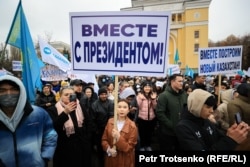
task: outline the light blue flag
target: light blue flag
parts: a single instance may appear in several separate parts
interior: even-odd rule
[[[241,70],[236,72],[238,73],[237,74],[241,75],[239,76],[244,76],[245,75],[243,71]]]
[[[193,69],[190,68],[189,71],[190,71],[190,75],[189,76],[193,78],[194,78],[194,73]]]
[[[172,68],[169,68],[169,76],[173,75],[172,74]]]
[[[184,76],[190,76],[188,75],[189,69],[188,64],[187,66],[186,64]]]
[[[179,58],[178,48],[177,50],[176,48],[176,52],[174,58],[174,64],[178,64]]]
[[[186,66],[184,75],[187,76],[189,76],[193,78],[194,77],[194,73],[193,69],[189,68],[187,64]]]
[[[33,42],[30,33],[29,29],[24,12],[22,6],[21,2],[20,0],[11,26],[11,28],[7,38],[6,43],[7,43],[16,47],[20,49],[21,53],[22,61],[22,80],[26,89],[27,93],[28,100],[33,104],[35,101],[36,93],[36,89],[41,90],[42,86],[42,83],[40,77],[40,68],[44,66],[43,62],[37,57]]]

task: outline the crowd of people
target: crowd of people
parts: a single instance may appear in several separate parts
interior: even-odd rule
[[[203,76],[196,75],[192,78],[177,73],[165,78],[161,77],[119,76],[119,85],[114,84],[114,76],[97,76],[98,91],[94,91],[94,83],[79,79],[45,82],[41,92],[37,92],[37,96],[34,106],[27,101],[25,89],[20,79],[6,75],[0,77],[0,166],[23,166],[28,163],[34,166],[47,166],[50,159],[54,167],[65,166],[87,166],[110,167],[114,166],[135,167],[135,151],[170,151],[193,150],[200,151],[219,150],[250,150],[250,109],[250,78],[237,75],[233,77]],[[234,116],[239,111],[243,121],[236,123]],[[114,102],[118,96],[116,109]],[[118,113],[116,121],[113,113]],[[118,87],[118,92],[113,88]]]

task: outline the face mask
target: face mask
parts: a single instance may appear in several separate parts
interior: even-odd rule
[[[5,95],[0,95],[0,106],[7,107],[14,107],[17,103],[19,98],[19,94],[3,94]]]

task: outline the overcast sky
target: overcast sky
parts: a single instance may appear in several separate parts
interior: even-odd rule
[[[131,0],[22,0],[23,8],[25,13],[32,37],[37,40],[38,35],[44,37],[46,33],[52,35],[51,41],[62,41],[70,44],[69,14],[69,12],[103,11],[118,11],[122,8],[131,7]],[[237,36],[242,36],[250,33],[250,19],[249,14],[250,0],[212,0],[209,11],[209,39],[216,41],[225,39],[229,35],[233,34]],[[7,37],[19,0],[0,0],[0,43],[4,43]]]

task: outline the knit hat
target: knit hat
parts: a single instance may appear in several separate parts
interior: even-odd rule
[[[213,96],[209,96],[205,102],[204,104],[205,104],[212,107],[213,106],[215,106],[216,102],[215,97]]]
[[[43,85],[42,88],[43,89],[45,87],[49,87],[47,88],[51,89],[52,85],[48,83],[47,83]]]
[[[146,86],[152,86],[152,83],[149,81],[144,81],[142,84],[142,88],[144,88]]]
[[[98,91],[98,96],[103,93],[107,93],[106,94],[108,93],[106,88],[100,88]]]
[[[201,89],[195,89],[194,91],[189,94],[187,102],[188,102],[188,109],[194,116],[199,117],[200,117],[201,110],[204,104],[206,104],[210,106],[213,106],[214,102],[216,103],[214,99],[214,96],[210,93]]]
[[[88,82],[87,85],[88,86],[94,85],[92,86],[96,85],[92,82]]]
[[[237,74],[235,77],[236,80],[240,80],[241,78],[241,76]]]
[[[130,87],[125,88],[121,93],[120,92],[119,98],[124,99],[125,99],[130,96],[133,95],[135,96],[136,95],[134,89]]]
[[[250,97],[250,84],[248,83],[242,83],[238,86],[237,91],[239,94],[239,95],[247,97]]]

